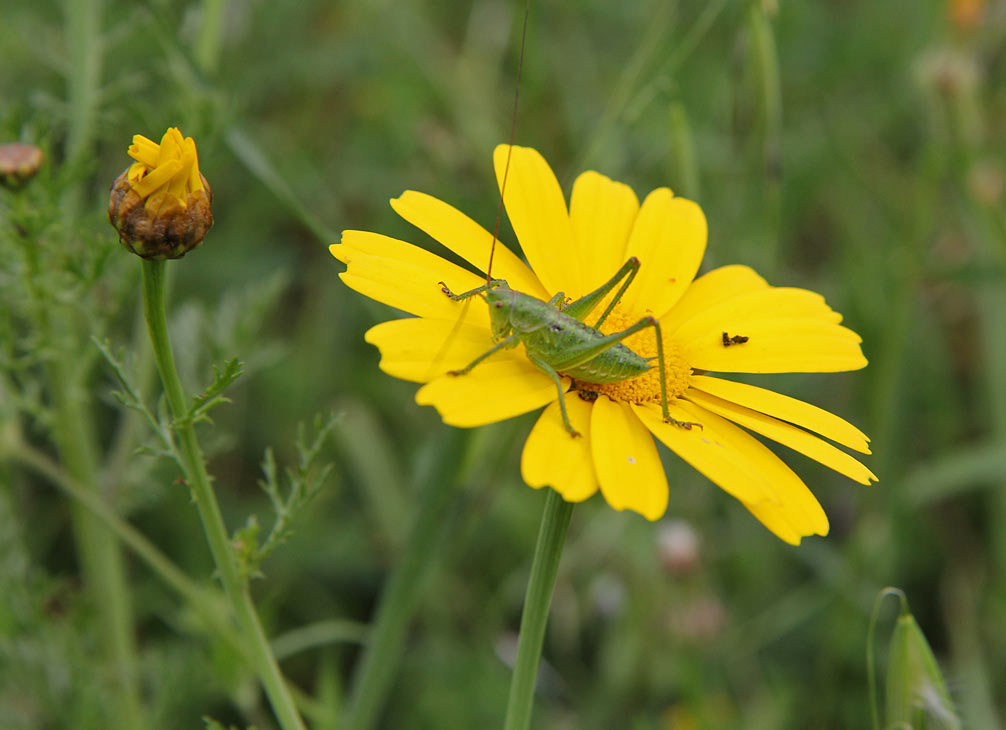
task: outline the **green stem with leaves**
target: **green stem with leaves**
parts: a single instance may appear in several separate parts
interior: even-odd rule
[[[167,332],[164,294],[165,262],[144,260],[142,264],[144,310],[155,358],[173,419],[181,459],[187,480],[197,507],[216,567],[240,631],[254,660],[262,684],[283,730],[304,730],[304,725],[272,651],[251,598],[246,577],[242,575],[217,502],[197,439],[187,400],[177,372]]]
[[[102,640],[115,673],[120,727],[139,728],[145,725],[141,700],[132,610],[124,562],[119,545],[90,514],[78,507],[73,508],[74,531],[84,579],[99,610]],[[65,22],[69,68],[67,93],[68,119],[66,152],[67,164],[74,168],[87,164],[92,148],[98,110],[102,54],[102,0],[65,0]],[[46,372],[55,413],[53,437],[68,472],[96,495],[100,493],[98,445],[95,436],[94,420],[85,390],[86,373],[73,366],[75,355],[69,351],[47,363]],[[72,232],[83,199],[84,185],[80,181],[68,188],[63,200],[63,211]],[[52,329],[47,311],[41,309],[42,329]]]
[[[242,652],[244,648],[234,628],[225,617],[222,601],[216,590],[209,591],[191,579],[147,538],[133,526],[121,518],[103,499],[73,477],[47,456],[16,436],[8,439],[0,439],[0,459],[20,464],[43,476],[91,514],[110,534],[127,547],[167,585],[188,602],[190,607],[204,618],[209,629],[226,638],[236,651]]]
[[[545,506],[534,555],[521,622],[516,661],[512,677],[504,730],[526,730],[530,725],[536,683],[551,600],[573,507],[552,489],[548,489]]]

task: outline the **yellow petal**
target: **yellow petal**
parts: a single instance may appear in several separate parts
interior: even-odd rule
[[[642,316],[648,314],[659,317],[666,313],[682,296],[694,279],[704,254],[707,240],[707,223],[700,207],[691,201],[673,196],[668,188],[660,188],[651,192],[643,202],[629,238],[626,251],[627,256],[637,256],[641,265],[636,279],[626,292],[622,302],[625,311]]]
[[[135,186],[146,174],[149,168],[143,162],[134,162],[128,169],[127,176],[127,180]]]
[[[863,453],[871,454],[868,444],[869,440],[863,432],[845,420],[821,408],[785,395],[751,385],[707,376],[693,375],[690,380],[693,386],[705,392],[734,403],[794,424],[817,433],[831,440]]]
[[[168,186],[168,193],[184,201],[186,197],[186,187],[193,169],[195,161],[193,157],[189,156],[183,156],[181,160],[182,165],[178,172],[174,174]]]
[[[695,334],[690,341],[680,341],[682,355],[692,368],[718,372],[771,373],[794,372],[834,372],[864,368],[867,362],[861,351],[859,335],[844,327],[819,320],[774,318],[757,320],[748,320],[736,326],[724,322],[700,336]],[[748,342],[724,347],[722,340],[723,331],[732,336],[742,335],[748,337]]]
[[[677,419],[701,423],[703,428],[692,427],[691,432],[663,422],[657,405],[636,406],[636,410],[648,428],[662,441],[722,488],[737,497],[748,506],[754,505],[758,508],[757,517],[763,521],[766,515],[776,515],[800,535],[827,534],[828,520],[818,501],[798,476],[770,450],[755,438],[727,420],[689,401],[677,400],[670,414]],[[735,469],[747,475],[748,484],[733,481],[737,476],[737,471],[722,474],[732,481],[720,481],[712,474],[715,467],[706,460],[700,467],[697,459],[693,464],[679,437],[675,446],[673,437],[681,433],[690,434],[696,430],[721,448],[722,459],[730,461]],[[739,488],[749,491],[752,486],[768,493],[768,499],[762,498],[747,499]]]
[[[203,190],[204,186],[199,171],[197,149],[193,138],[189,137],[184,139],[184,154],[186,159],[191,158],[192,164],[190,170],[188,184],[190,190],[195,191]]]
[[[521,470],[524,481],[530,486],[536,488],[551,486],[568,502],[581,502],[593,495],[598,488],[591,452],[590,423],[591,417],[591,404],[571,393],[565,397],[569,419],[572,425],[582,436],[575,438],[568,433],[562,421],[558,401],[551,403],[543,412],[528,437],[522,453]]]
[[[329,249],[333,256],[347,265],[348,269],[339,276],[348,286],[369,297],[399,309],[419,316],[446,320],[457,319],[488,327],[488,313],[485,303],[476,296],[462,302],[454,302],[442,292],[438,282],[443,280],[456,294],[473,289],[484,283],[478,276],[429,252],[402,241],[378,234],[360,231],[344,231],[341,244],[332,245]]]
[[[427,382],[452,370],[462,369],[493,346],[488,328],[463,323],[457,320],[439,320],[423,318],[406,318],[380,323],[366,332],[365,340],[379,349],[381,353],[380,368],[389,375],[414,382]],[[523,351],[509,350],[495,353],[493,358],[525,358]]]
[[[666,510],[668,499],[668,484],[653,439],[627,403],[613,401],[602,395],[594,402],[591,420],[591,451],[600,488],[608,504],[617,510],[631,509],[652,521],[660,518]]]
[[[696,279],[681,298],[668,313],[660,318],[665,334],[672,334],[686,321],[730,298],[749,292],[768,288],[767,282],[749,267],[738,265],[728,265],[713,270]]]
[[[128,148],[128,153],[133,159],[151,169],[156,166],[159,150],[159,145],[151,140],[138,134],[133,137],[132,145]]]
[[[405,191],[399,198],[391,200],[391,206],[400,216],[484,272],[488,264],[494,235],[452,206],[431,196],[413,191]],[[548,294],[529,267],[501,242],[497,241],[493,259],[493,278],[504,278],[511,289],[523,292],[539,298],[549,299]]]
[[[503,193],[507,214],[528,262],[550,295],[562,290],[574,299],[584,293],[579,263],[573,243],[572,232],[564,196],[552,170],[542,156],[535,149],[500,145],[494,151],[494,163],[498,182]],[[512,149],[504,190],[503,181],[510,148]]]
[[[685,343],[704,337],[714,331],[718,336],[724,331],[744,334],[744,328],[754,322],[781,318],[814,320],[825,324],[838,324],[842,319],[841,315],[829,308],[821,295],[807,290],[792,288],[769,287],[734,295],[713,306],[707,307],[679,325],[672,331],[667,328],[669,334],[673,334],[676,340]]]
[[[727,438],[721,438],[717,426],[718,422],[708,419],[696,417],[694,413],[683,409],[682,400],[669,404],[670,415],[679,421],[700,423],[702,428],[694,426],[690,429],[664,422],[659,406],[643,405],[633,405],[633,409],[645,427],[674,452],[694,468],[734,497],[744,502],[757,503],[772,501],[776,499],[770,487],[760,473],[731,446]]]
[[[160,145],[157,165],[160,166],[170,161],[180,159],[181,155],[181,136],[176,128],[169,128],[163,136]]]
[[[746,503],[742,503],[765,527],[782,540],[792,545],[799,545],[802,538],[807,533],[802,533],[791,524],[785,515],[772,505],[757,505]]]
[[[167,184],[174,175],[182,169],[182,163],[176,159],[172,159],[160,164],[146,175],[138,182],[133,184],[133,189],[141,198],[145,198],[151,195],[154,191]]]
[[[512,353],[497,353],[464,375],[456,376],[443,375],[429,382],[416,393],[417,404],[435,406],[446,424],[462,427],[474,427],[507,419],[539,408],[557,398],[556,386],[552,380],[523,357],[505,356]],[[564,378],[564,388],[568,386],[568,380]]]
[[[687,391],[683,397],[750,430],[760,434],[797,451],[862,484],[867,484],[878,479],[871,471],[855,459],[823,440],[797,427],[785,422],[692,388]]]
[[[628,258],[626,250],[629,235],[639,209],[638,199],[630,187],[593,171],[588,171],[581,174],[575,181],[572,192],[569,213],[577,254],[581,267],[584,291],[575,293],[567,292],[573,298],[595,289],[608,280]]]

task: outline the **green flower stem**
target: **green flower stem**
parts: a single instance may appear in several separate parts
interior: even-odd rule
[[[304,730],[305,726],[296,708],[292,695],[283,678],[253,604],[246,581],[242,578],[209,477],[189,413],[188,403],[177,372],[167,332],[164,294],[165,262],[143,260],[142,265],[144,311],[158,369],[173,418],[186,478],[195,500],[216,567],[243,638],[254,661],[262,684],[283,730]]]
[[[521,622],[516,661],[512,678],[504,730],[526,730],[530,725],[536,682],[549,610],[561,556],[574,504],[566,502],[555,490],[548,489],[545,507],[534,555]]]
[[[437,555],[435,548],[447,530],[446,512],[451,503],[450,496],[454,493],[455,481],[469,441],[466,431],[451,428],[441,442],[435,464],[421,486],[421,501],[415,515],[400,561],[393,571],[383,591],[371,634],[354,679],[347,728],[351,730],[368,730],[373,727],[390,688],[401,657],[406,629],[425,588]]]

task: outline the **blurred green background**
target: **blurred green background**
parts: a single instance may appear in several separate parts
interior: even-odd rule
[[[866,631],[873,599],[885,584],[902,587],[941,661],[967,727],[998,728],[1006,721],[1006,255],[1003,203],[1006,108],[1006,5],[999,0],[769,2],[532,2],[515,141],[541,150],[567,191],[576,173],[594,168],[644,194],[663,184],[701,203],[709,222],[708,267],[749,263],[776,284],[820,290],[863,338],[870,367],[856,374],[763,376],[753,381],[839,412],[871,435],[879,484],[864,489],[795,454],[782,454],[818,496],[832,520],[832,533],[792,549],[771,536],[738,504],[666,451],[671,506],[659,524],[610,510],[599,497],[576,508],[553,602],[535,728],[847,728],[867,726]],[[210,364],[238,354],[249,370],[202,433],[229,527],[236,530],[252,512],[268,525],[269,504],[256,483],[264,448],[291,462],[297,423],[331,411],[342,414],[323,458],[336,464],[332,477],[253,586],[268,632],[287,647],[281,661],[316,727],[336,727],[363,633],[389,570],[399,562],[421,475],[451,429],[413,402],[415,386],[383,375],[362,333],[395,313],[343,287],[327,247],[346,227],[376,231],[439,249],[395,216],[386,202],[407,188],[434,194],[491,228],[497,202],[490,150],[509,135],[523,7],[503,0],[464,2],[169,2],[3,2],[0,38],[0,140],[40,144],[48,163],[24,191],[4,192],[0,274],[0,428],[55,458],[52,362],[67,368],[86,409],[105,493],[116,509],[199,582],[210,585],[213,570],[196,514],[172,464],[132,452],[150,439],[142,423],[112,400],[113,380],[89,335],[108,336],[154,398],[153,376],[139,315],[139,263],[121,249],[104,218],[108,184],[130,161],[124,153],[134,132],[157,139],[170,124],[198,140],[201,168],[213,187],[216,224],[202,248],[171,267],[173,338],[187,388],[195,393],[212,380]],[[381,728],[498,727],[505,705],[512,648],[543,499],[519,480],[519,450],[533,419],[528,417],[471,432],[430,583],[417,611]],[[116,728],[119,703],[100,637],[103,597],[87,589],[70,501],[36,470],[11,456],[0,466],[0,728]],[[124,552],[148,727],[197,728],[206,713],[225,723],[273,725],[254,676],[162,580],[128,550]],[[696,538],[695,553],[681,549],[681,534]]]

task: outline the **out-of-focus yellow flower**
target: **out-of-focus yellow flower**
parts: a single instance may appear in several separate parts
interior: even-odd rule
[[[127,153],[136,161],[114,181],[110,192],[109,219],[119,233],[120,241],[133,252],[146,259],[155,260],[179,258],[200,245],[213,222],[211,209],[212,193],[206,179],[200,174],[195,141],[190,137],[183,137],[178,128],[168,128],[159,144],[141,135],[135,135]]]

